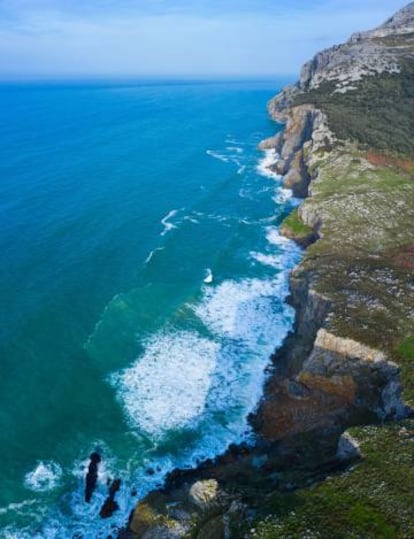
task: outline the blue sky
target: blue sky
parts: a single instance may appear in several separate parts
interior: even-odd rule
[[[13,78],[131,77],[172,76],[204,77],[209,76],[234,77],[243,76],[262,77],[297,74],[301,64],[319,50],[345,40],[353,32],[377,26],[409,1],[398,0],[130,0],[0,0],[0,78]]]

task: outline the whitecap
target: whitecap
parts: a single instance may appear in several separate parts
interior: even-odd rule
[[[199,220],[198,220],[191,216],[185,216],[183,219],[183,220],[188,221],[194,224],[200,224]]]
[[[203,281],[204,283],[209,284],[213,283],[214,277],[211,269],[208,268],[206,271],[206,275]]]
[[[258,252],[250,252],[250,256],[255,260],[260,263],[266,266],[270,266],[271,267],[280,269],[282,265],[282,259],[283,255],[267,254],[262,253]]]
[[[212,150],[207,150],[206,153],[208,155],[223,162],[229,162],[230,160],[228,157],[216,151]]]
[[[137,360],[133,366],[113,376],[111,381],[117,387],[119,395],[129,418],[141,430],[155,437],[161,436],[170,430],[189,426],[194,419],[198,418],[203,411],[211,382],[211,377],[215,367],[219,345],[192,332],[157,333],[145,344],[145,351],[142,357]]]
[[[228,146],[227,145],[226,150],[234,152],[238,154],[240,154],[244,153],[244,149],[240,147],[236,146]]]
[[[36,503],[36,500],[25,500],[22,502],[11,503],[5,507],[0,507],[0,515],[3,515],[9,512],[15,512],[19,514],[22,512],[21,510]]]
[[[153,249],[149,254],[145,261],[145,265],[149,264],[156,252],[158,252],[164,250],[164,247],[160,247]]]
[[[178,227],[172,223],[169,222],[169,218],[170,219],[175,216],[178,212],[178,210],[174,209],[175,210],[171,210],[161,221],[161,223],[164,227],[164,229],[161,233],[161,237],[168,233],[168,232],[173,229]]]
[[[37,492],[44,492],[56,488],[62,475],[62,470],[59,464],[52,461],[44,463],[43,461],[39,461],[34,469],[26,474],[24,482],[25,486],[30,489]]]

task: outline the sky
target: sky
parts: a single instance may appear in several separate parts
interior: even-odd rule
[[[354,32],[372,28],[380,24],[409,1],[405,0],[0,0],[0,79],[13,79],[133,77],[267,77],[297,75],[301,65],[318,51],[345,40]]]

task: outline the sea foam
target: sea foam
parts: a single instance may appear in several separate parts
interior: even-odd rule
[[[119,393],[129,417],[133,423],[145,432],[155,436],[159,436],[170,430],[187,426],[203,412],[214,369],[216,364],[217,344],[194,333],[181,331],[183,332],[158,333],[146,343],[144,355],[131,367],[112,377],[112,381],[119,389]]]
[[[24,483],[27,488],[37,492],[43,492],[51,490],[57,486],[62,474],[62,469],[58,464],[52,461],[48,462],[39,461],[34,469],[26,474]]]
[[[275,164],[277,160],[277,155],[274,150],[264,150],[264,156],[259,162],[256,169],[259,174],[266,177],[273,178],[279,178],[279,176],[269,168],[271,166]]]
[[[161,232],[161,236],[163,236],[173,229],[178,227],[177,226],[169,221],[171,218],[175,216],[178,212],[178,210],[174,209],[173,208],[161,221],[161,223],[164,227],[163,231]]]

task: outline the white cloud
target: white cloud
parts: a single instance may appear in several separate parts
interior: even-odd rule
[[[272,11],[230,14],[217,12],[208,16],[194,13],[183,13],[159,15],[143,15],[131,10],[127,17],[124,11],[111,11],[111,16],[99,14],[85,16],[76,11],[68,12],[43,8],[34,10],[23,5],[15,22],[0,29],[0,74],[30,76],[125,76],[186,75],[192,76],[215,75],[227,76],[248,75],[271,75],[297,73],[301,64],[318,50],[347,38],[352,32],[369,28],[378,24],[390,15],[402,3],[387,0],[387,7],[377,1],[374,8],[372,0],[347,0],[329,0],[312,9],[302,6],[286,9],[287,2],[277,2],[278,8]]]

